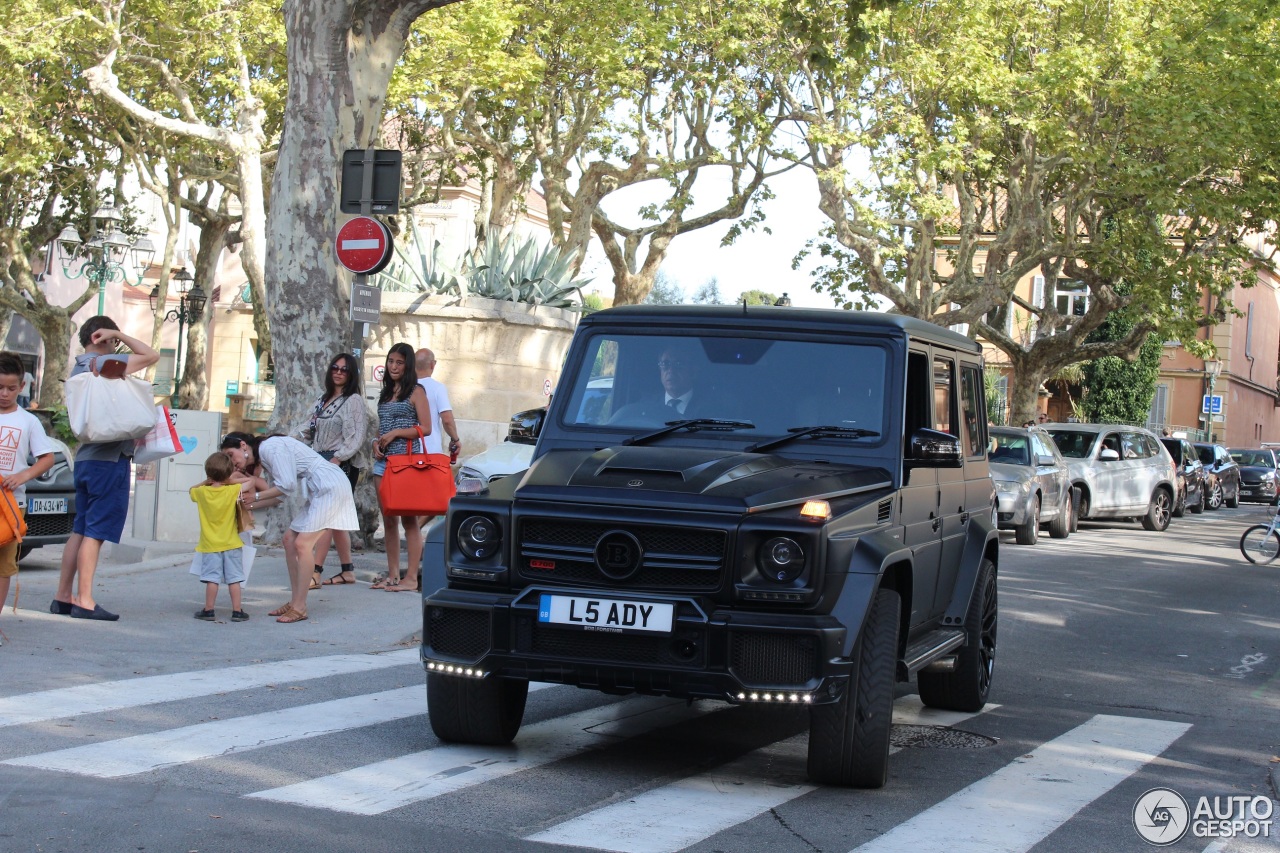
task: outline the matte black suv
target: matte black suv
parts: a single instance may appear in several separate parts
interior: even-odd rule
[[[971,340],[923,321],[882,314],[767,307],[628,307],[583,317],[527,471],[491,482],[485,492],[453,498],[443,529],[442,567],[449,585],[425,596],[423,648],[430,723],[441,740],[488,744],[510,742],[520,728],[530,679],[605,691],[810,707],[809,776],[817,782],[879,788],[886,781],[894,684],[915,675],[925,705],[973,712],[985,706],[991,682],[997,633],[997,545],[980,348]],[[610,388],[600,405],[583,406],[584,398]]]

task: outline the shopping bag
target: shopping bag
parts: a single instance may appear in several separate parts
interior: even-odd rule
[[[156,424],[156,407],[152,385],[133,377],[110,378],[87,371],[65,380],[64,391],[69,426],[81,443],[101,443],[143,438]]]
[[[0,546],[7,545],[16,541],[20,542],[25,536],[27,532],[27,527],[23,513],[14,493],[8,489],[0,486]]]
[[[382,512],[389,516],[424,516],[445,514],[449,501],[456,493],[448,454],[426,454],[423,432],[418,427],[419,443],[424,451],[415,455],[411,441],[408,453],[392,455],[386,458],[386,468],[379,486],[379,496]]]
[[[150,431],[144,436],[136,440],[135,451],[133,457],[135,463],[143,464],[181,453],[183,449],[173,422],[173,418],[167,406],[157,405],[155,409],[154,423]]]

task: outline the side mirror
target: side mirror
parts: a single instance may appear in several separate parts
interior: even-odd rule
[[[528,445],[536,445],[547,411],[545,407],[519,412],[513,415],[510,420],[507,438],[509,442]]]
[[[941,468],[962,467],[962,458],[960,441],[956,436],[923,427],[912,434],[909,461],[925,467],[936,467]]]
[[[1039,455],[1037,458],[1037,466],[1053,466],[1055,462],[1054,458],[1050,455]]]
[[[1100,461],[1118,461],[1120,458],[1119,454],[1114,450],[1108,448],[1100,451],[1099,458]]]

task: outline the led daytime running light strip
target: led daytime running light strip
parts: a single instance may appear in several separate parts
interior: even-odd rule
[[[808,704],[813,702],[813,695],[808,693],[758,692],[745,693],[740,691],[735,698],[740,702],[769,702],[789,704]]]
[[[466,667],[461,665],[451,664],[441,662],[429,661],[427,664],[427,669],[434,672],[467,677],[482,678],[486,677],[486,672],[478,668]]]

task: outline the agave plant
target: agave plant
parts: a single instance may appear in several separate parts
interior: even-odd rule
[[[425,238],[414,219],[409,217],[411,239],[406,247],[401,241],[394,242],[396,257],[375,280],[375,284],[385,290],[451,295],[464,295],[462,289],[462,279],[457,270],[440,259],[440,241],[434,241],[428,252]]]
[[[581,302],[581,288],[588,284],[591,279],[574,279],[572,269],[572,257],[561,254],[559,248],[548,244],[541,246],[530,236],[519,242],[514,234],[508,233],[499,237],[491,235],[474,253],[464,260],[463,273],[469,294],[500,300],[557,307],[576,307],[571,297],[576,291]]]

